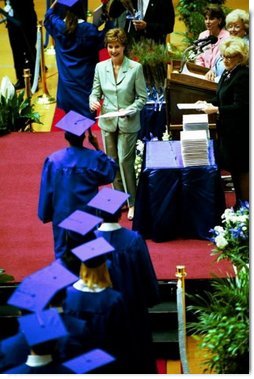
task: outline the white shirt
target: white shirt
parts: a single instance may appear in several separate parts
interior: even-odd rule
[[[27,362],[26,360],[26,365],[30,366],[31,367],[38,367],[46,365],[51,362],[53,361],[52,356],[50,355],[28,355]]]

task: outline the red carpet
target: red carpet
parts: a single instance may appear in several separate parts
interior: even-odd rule
[[[51,224],[44,224],[37,218],[37,207],[40,178],[42,166],[46,156],[56,150],[67,146],[62,133],[13,133],[0,138],[0,148],[1,154],[0,169],[1,187],[0,191],[1,201],[0,224],[1,235],[0,242],[0,268],[4,268],[7,273],[14,275],[15,281],[19,282],[26,276],[50,263],[54,258]],[[226,276],[227,272],[233,273],[232,267],[228,262],[214,263],[214,258],[210,256],[211,248],[208,241],[194,240],[178,240],[161,243],[157,243],[147,240],[148,246],[158,279],[175,279],[176,265],[186,265],[187,279],[210,278],[212,273],[222,277]],[[127,220],[127,212],[122,215],[122,225],[131,228],[131,222]]]

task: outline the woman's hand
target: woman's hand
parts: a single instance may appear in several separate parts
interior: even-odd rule
[[[215,79],[215,74],[213,70],[209,70],[205,75],[205,79],[210,80],[208,81],[213,81],[214,83]]]
[[[101,105],[99,101],[94,101],[90,103],[90,107],[91,111],[96,111],[100,109]]]

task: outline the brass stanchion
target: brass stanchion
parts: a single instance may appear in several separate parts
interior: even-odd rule
[[[37,98],[37,103],[40,104],[50,104],[55,102],[55,99],[51,96],[50,95],[47,89],[46,82],[46,72],[45,67],[44,50],[44,46],[42,32],[42,21],[39,21],[37,25],[38,30],[41,34],[41,47],[40,45],[41,53],[41,74],[42,86],[43,94]]]
[[[31,99],[31,78],[30,69],[25,69],[23,70],[23,74],[25,85],[25,95],[29,102],[29,106],[30,105]],[[32,122],[30,122],[26,128],[25,131],[29,131],[32,132],[33,130],[32,126]]]
[[[23,74],[25,85],[25,94],[27,98],[30,98],[31,96],[31,82],[30,77],[31,79],[30,69],[25,69],[23,70]]]
[[[189,373],[187,354],[186,339],[186,316],[185,293],[185,277],[187,274],[185,270],[185,266],[183,265],[176,266],[177,271],[175,275],[178,278],[177,283],[177,297],[178,319],[178,325],[179,345],[181,365],[181,372],[185,374]]]

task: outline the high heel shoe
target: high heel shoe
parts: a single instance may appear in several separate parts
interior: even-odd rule
[[[130,206],[129,208],[128,215],[127,216],[128,220],[132,221],[134,217],[134,206]]]

